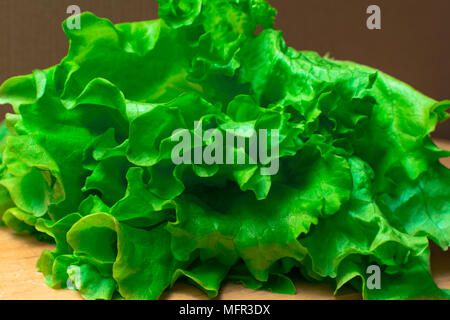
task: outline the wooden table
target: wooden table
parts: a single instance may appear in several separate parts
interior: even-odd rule
[[[36,241],[32,236],[17,235],[7,228],[0,228],[0,299],[82,299],[77,292],[68,290],[55,290],[47,287],[44,283],[42,274],[37,272],[35,266],[37,260],[44,249],[52,250],[55,246]],[[344,289],[338,296],[334,296],[331,287],[326,284],[313,284],[302,281],[296,283],[297,295],[283,295],[275,294],[264,291],[254,291],[239,285],[226,284],[221,291],[219,299],[237,299],[241,300],[254,299],[280,299],[284,300],[293,299],[359,299],[360,295],[350,289]],[[450,251],[444,252],[433,245],[432,249],[431,262],[433,278],[440,287],[450,289]],[[206,295],[197,288],[180,283],[162,297],[166,299],[207,299]],[[450,142],[436,141],[441,148],[450,150]],[[450,167],[450,157],[442,160],[444,164]]]

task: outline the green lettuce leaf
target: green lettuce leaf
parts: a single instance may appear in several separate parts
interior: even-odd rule
[[[450,244],[450,171],[438,162],[450,152],[438,149],[430,137],[437,124],[449,118],[450,101],[436,101],[380,71],[348,61],[336,61],[309,51],[298,51],[285,45],[281,32],[273,28],[276,11],[265,0],[158,0],[160,20],[116,24],[87,12],[80,15],[80,29],[71,29],[66,21],[62,26],[70,45],[68,54],[58,65],[5,81],[0,87],[0,104],[11,104],[15,113],[8,114],[0,129],[0,223],[20,233],[29,233],[56,244],[54,251],[44,251],[36,264],[49,287],[77,290],[85,299],[158,299],[178,281],[186,281],[203,290],[210,298],[218,296],[223,282],[235,282],[251,288],[294,295],[296,274],[310,281],[332,283],[337,293],[343,286],[353,286],[366,299],[449,299],[449,291],[437,287],[430,273],[429,241],[447,250]],[[270,145],[279,149],[266,158],[277,163],[276,173],[267,176],[268,163],[258,163],[248,144],[259,130],[278,133]],[[215,155],[215,162],[196,162],[196,154],[204,149]],[[231,138],[247,142],[226,150],[227,142],[218,138],[232,131]],[[371,270],[379,270],[380,287],[371,286]],[[176,149],[184,133],[194,138],[182,149]],[[175,150],[192,162],[175,163],[172,158]],[[243,163],[226,163],[226,158],[244,159]],[[220,157],[215,148],[226,148]],[[202,135],[199,145],[192,141]]]

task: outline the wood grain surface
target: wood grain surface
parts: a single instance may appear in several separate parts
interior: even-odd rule
[[[51,289],[45,285],[42,274],[36,271],[36,261],[44,249],[52,250],[55,246],[37,241],[31,236],[18,235],[5,228],[0,228],[0,299],[42,299],[47,300],[82,299],[76,291]],[[280,299],[284,300],[293,299],[309,300],[324,299],[361,299],[360,294],[350,289],[344,289],[335,297],[331,287],[327,284],[314,284],[299,280],[296,284],[297,290],[296,295],[283,295],[262,291],[256,291],[245,288],[241,285],[225,284],[218,299],[237,300],[261,299],[276,300]],[[431,251],[431,262],[433,278],[440,287],[450,289],[450,251],[444,252],[434,245]],[[162,298],[167,299],[207,299],[206,295],[196,288],[182,283],[177,283],[173,289],[168,291]],[[450,142],[436,141],[441,148],[450,150]],[[445,165],[450,167],[450,158],[441,159]]]

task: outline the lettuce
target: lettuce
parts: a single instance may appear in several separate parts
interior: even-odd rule
[[[86,12],[80,16],[81,30],[63,26],[71,47],[66,57],[56,66],[7,80],[0,88],[0,104],[12,104],[15,113],[6,115],[6,128],[1,129],[0,219],[7,227],[56,242],[55,251],[44,251],[36,265],[50,287],[77,289],[85,299],[156,299],[179,279],[185,279],[215,298],[223,281],[239,282],[251,288],[291,294],[296,292],[292,280],[296,271],[311,281],[334,282],[336,291],[346,284],[355,287],[367,299],[450,298],[450,291],[438,288],[430,274],[429,239],[446,251],[450,243],[450,172],[438,162],[450,153],[437,148],[429,136],[438,123],[448,118],[449,101],[438,102],[419,93],[407,85],[379,71],[350,62],[336,61],[311,52],[299,52],[285,45],[281,32],[272,28],[276,11],[263,0],[158,0],[160,20],[118,24]],[[196,135],[196,123],[220,133],[231,127],[244,139],[251,130],[279,130],[278,154],[270,156],[280,164],[276,175],[262,175],[263,164],[174,164],[171,158],[178,128]],[[371,275],[366,271],[373,265],[381,267],[381,289],[371,289],[366,285]],[[232,156],[250,158],[249,149],[233,148]]]

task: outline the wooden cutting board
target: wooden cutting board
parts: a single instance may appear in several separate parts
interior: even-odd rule
[[[36,261],[44,249],[53,250],[54,246],[36,241],[33,237],[15,234],[10,229],[0,228],[0,299],[82,299],[77,292],[68,290],[55,290],[47,287],[44,283],[42,274],[36,271]],[[284,300],[293,299],[307,300],[324,299],[360,299],[360,294],[346,288],[335,297],[331,287],[326,284],[313,284],[302,281],[296,283],[297,295],[283,295],[262,291],[251,290],[239,285],[225,284],[218,298],[222,299],[237,300],[260,299],[275,300],[280,299]],[[450,289],[450,251],[443,252],[434,245],[431,251],[431,262],[433,278],[440,287]],[[206,295],[197,288],[180,283],[162,297],[166,299],[207,299]],[[436,141],[442,149],[450,150],[450,142]],[[441,161],[450,168],[450,157]]]

